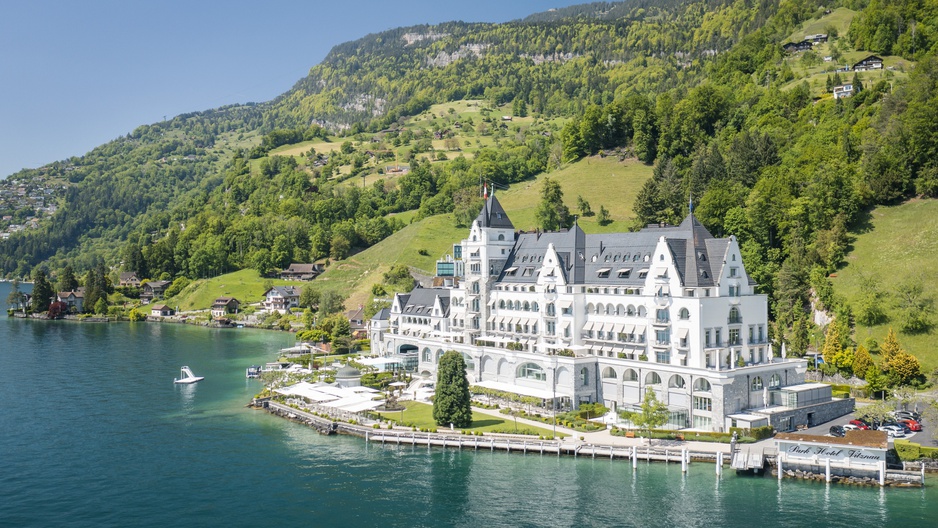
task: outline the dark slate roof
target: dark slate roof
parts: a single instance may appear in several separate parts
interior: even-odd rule
[[[409,295],[400,295],[400,301],[403,307],[401,312],[402,314],[413,315],[432,316],[432,311],[436,297],[440,297],[441,305],[443,309],[442,317],[447,317],[449,313],[450,290],[442,288],[418,288],[411,291]]]
[[[377,312],[372,318],[372,320],[388,320],[390,316],[390,310],[387,308],[383,308]]]
[[[273,291],[283,297],[297,296],[301,293],[296,287],[292,286],[274,286],[265,293],[265,297],[269,292]]]
[[[496,228],[515,229],[507,214],[493,194],[485,203],[479,215],[476,219],[482,228],[491,227]]]
[[[719,275],[723,257],[730,239],[715,239],[693,215],[689,215],[679,226],[649,226],[637,232],[585,235],[577,225],[567,231],[540,233],[522,233],[518,237],[498,281],[517,283],[535,283],[549,244],[553,244],[562,265],[566,282],[572,284],[608,284],[612,286],[641,287],[645,281],[639,272],[655,273],[656,264],[652,258],[660,237],[664,236],[683,285],[690,287],[715,285],[714,277]]]

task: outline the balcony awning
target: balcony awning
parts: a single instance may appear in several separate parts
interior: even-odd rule
[[[635,329],[635,325],[625,325],[623,331],[623,333],[628,334],[633,334]]]
[[[681,339],[687,339],[687,338],[689,334],[689,329],[685,328],[681,328],[679,329],[678,330],[678,337]]]

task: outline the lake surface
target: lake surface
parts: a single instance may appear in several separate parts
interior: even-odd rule
[[[932,525],[938,518],[938,484],[932,479],[926,489],[873,489],[737,476],[730,471],[718,479],[711,464],[692,464],[686,478],[678,465],[640,463],[636,472],[624,461],[371,445],[356,437],[321,437],[311,429],[244,407],[261,385],[244,377],[245,367],[274,359],[277,349],[293,344],[290,334],[239,329],[216,330],[179,325],[138,323],[99,324],[18,320],[0,316],[0,521],[0,526],[355,526],[871,526]],[[190,386],[176,386],[172,381],[183,364],[207,379]],[[9,284],[0,284],[0,303],[7,299]]]

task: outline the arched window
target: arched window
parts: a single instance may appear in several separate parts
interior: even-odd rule
[[[773,374],[770,378],[769,383],[769,387],[771,388],[775,388],[780,387],[780,382],[781,382],[780,378],[778,374]]]
[[[516,377],[518,378],[531,379],[539,381],[546,381],[546,372],[542,367],[534,363],[524,363],[518,367]]]
[[[617,376],[614,369],[610,367],[606,367],[603,371],[602,374],[602,378],[605,379],[617,379]]]
[[[610,315],[614,314],[614,307],[611,303],[605,306],[605,313],[606,315]]]
[[[586,307],[586,312],[587,314],[592,313],[594,312],[595,308],[593,304],[592,303],[588,303]]]
[[[640,305],[637,309],[637,313],[639,317],[646,317],[647,313],[647,311],[645,307]]]
[[[505,302],[504,300],[500,300],[498,305],[500,309],[505,309]]]
[[[555,315],[555,304],[553,303],[548,303],[547,306],[547,315],[551,316]]]
[[[633,369],[627,369],[623,375],[623,382],[638,382],[638,376],[637,372]]]
[[[523,310],[526,311],[530,311],[530,303],[527,301],[526,300],[523,304]]]
[[[685,388],[685,381],[683,377],[679,375],[675,374],[669,380],[668,386],[671,388]]]
[[[616,307],[616,315],[619,316],[625,315],[625,308],[623,305],[619,304]]]
[[[632,305],[628,305],[626,309],[626,315],[629,316],[633,316],[636,314],[636,310],[634,306]]]
[[[471,286],[471,292],[476,294],[480,292],[479,283],[477,282],[473,282]]]
[[[581,385],[585,386],[589,385],[589,369],[585,367],[584,367],[580,370],[581,384]]]
[[[698,378],[694,383],[694,392],[711,392],[711,385],[708,380],[702,378]]]
[[[430,349],[428,348],[424,348],[422,352],[422,361],[425,362],[431,362],[432,360],[432,354]]]
[[[539,306],[537,302],[532,302],[531,306],[531,310],[535,312],[538,312],[539,310]]]
[[[734,306],[730,309],[728,321],[730,324],[739,323],[742,321],[739,310],[738,308]]]
[[[690,315],[689,311],[686,307],[681,309],[679,312],[679,318],[682,320],[688,320]]]
[[[604,307],[602,303],[597,303],[594,314],[599,314],[603,313],[604,309]]]
[[[646,385],[661,385],[662,381],[658,373],[654,372],[651,372],[646,375],[646,379],[645,381]]]
[[[758,391],[763,389],[763,382],[761,376],[757,376],[751,380],[751,390],[754,391]]]
[[[516,310],[520,310],[521,308],[521,302],[516,300],[514,303],[514,309]]]
[[[463,351],[462,355],[468,371],[474,371],[475,369],[475,364],[473,358],[468,354],[464,352]]]

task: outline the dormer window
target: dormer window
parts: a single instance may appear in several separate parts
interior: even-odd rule
[[[700,277],[704,279],[708,279],[709,277],[707,270],[703,269],[701,269],[699,275],[700,273]]]
[[[618,278],[629,278],[631,270],[631,268],[622,268],[617,271],[617,274]]]
[[[532,276],[534,268],[532,267],[525,267],[522,274],[523,277],[528,277]]]
[[[611,268],[602,268],[597,271],[598,275],[598,278],[608,278],[611,270]]]
[[[698,260],[703,261],[707,261],[706,253],[702,251],[701,251],[699,252],[698,253]]]
[[[644,269],[639,271],[639,279],[645,279],[647,276],[649,270],[648,269]]]

